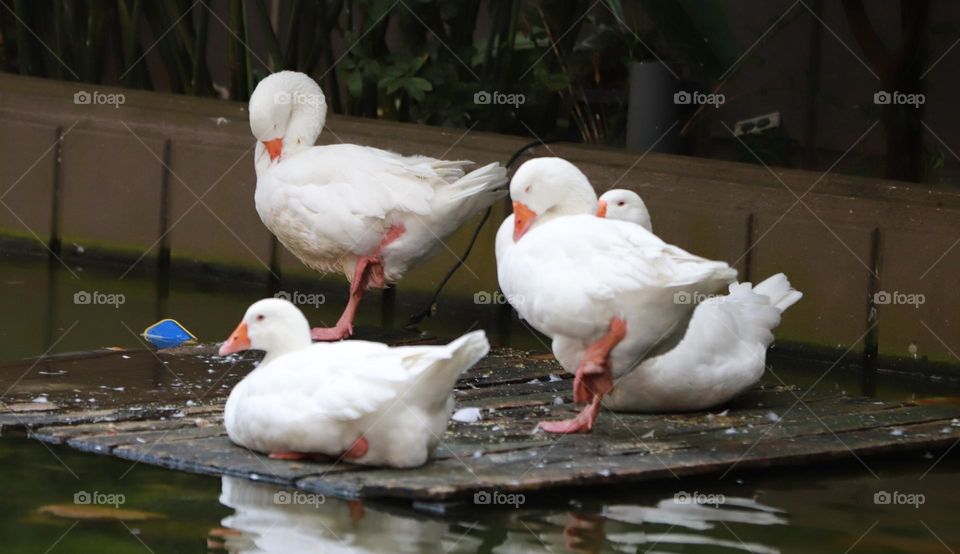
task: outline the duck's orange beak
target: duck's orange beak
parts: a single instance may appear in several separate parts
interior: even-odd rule
[[[515,226],[513,238],[517,242],[529,229],[538,215],[530,209],[524,204],[518,201],[513,201],[513,211],[515,222]]]
[[[248,328],[246,322],[241,322],[230,336],[221,346],[219,350],[219,355],[224,356],[250,348],[251,344],[248,335]]]
[[[596,215],[598,217],[603,218],[606,216],[607,208],[607,202],[604,200],[599,200],[598,205],[598,209]]]
[[[266,141],[262,141],[266,148],[270,156],[271,161],[273,161],[280,157],[282,150],[282,138],[279,138]]]

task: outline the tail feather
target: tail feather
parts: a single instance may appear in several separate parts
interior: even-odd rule
[[[778,309],[781,313],[801,299],[803,295],[800,291],[793,289],[791,284],[785,274],[778,273],[764,280],[753,287],[753,292],[766,296],[771,299],[771,304]]]
[[[460,375],[472,367],[489,352],[490,346],[483,329],[464,335],[442,347],[433,347],[421,359],[423,371],[415,376],[416,384],[410,392],[409,396],[422,405],[436,407],[446,402]]]
[[[470,172],[459,179],[448,188],[450,195],[448,199],[452,202],[461,202],[471,197],[484,202],[488,205],[498,198],[507,194],[507,170],[498,163],[494,162]],[[477,208],[482,207],[478,204]]]
[[[438,175],[446,181],[452,183],[464,177],[466,173],[464,166],[473,164],[466,160],[434,160],[431,167]]]

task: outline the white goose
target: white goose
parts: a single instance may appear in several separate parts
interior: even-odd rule
[[[301,73],[285,71],[272,74],[259,83],[249,102],[251,130],[258,141],[254,160],[258,178],[255,197],[256,209],[266,227],[307,266],[320,272],[341,271],[351,283],[349,303],[335,327],[312,329],[314,340],[339,340],[350,336],[359,301],[367,287],[383,287],[402,278],[406,271],[427,257],[469,217],[505,194],[506,170],[495,162],[468,173],[463,168],[473,162],[439,160],[423,156],[404,156],[380,149],[350,144],[313,146],[325,123],[326,105],[322,90],[311,78]]]
[[[643,360],[616,380],[614,388],[603,400],[603,405],[613,410],[654,412],[665,411],[688,411],[710,408],[728,401],[757,382],[764,372],[766,351],[773,339],[772,330],[779,324],[780,314],[801,298],[803,294],[793,289],[783,273],[770,277],[753,288],[750,283],[730,284],[729,295],[709,298],[696,306],[682,340],[667,353]],[[601,195],[597,214],[601,217],[631,222],[649,229],[650,217],[640,196],[630,191],[615,189]],[[574,373],[584,353],[582,343],[557,336],[553,343],[553,351],[561,365],[569,372]],[[505,220],[497,234],[496,250],[498,268],[514,243],[512,237],[514,224],[512,215]],[[579,211],[589,213],[593,207],[590,202],[584,202]]]
[[[524,319],[556,341],[568,341],[583,352],[575,369],[574,400],[589,403],[575,419],[558,422],[541,422],[540,427],[550,432],[586,432],[593,428],[602,397],[612,389],[614,380],[642,360],[668,351],[680,341],[696,304],[675,301],[679,297],[703,298],[724,289],[735,280],[736,272],[724,262],[707,260],[666,243],[638,225],[596,217],[597,200],[589,181],[575,166],[559,158],[540,158],[528,161],[516,171],[510,189],[514,210],[514,245],[508,249],[498,267],[501,288]]]
[[[611,189],[599,197],[597,215],[600,217],[631,222],[639,225],[652,233],[652,224],[649,212],[640,195],[635,192],[625,189]]]
[[[220,349],[220,356],[251,348],[267,352],[261,364],[233,388],[225,407],[224,419],[228,436],[237,444],[282,460],[330,456],[359,464],[413,467],[424,464],[445,430],[453,407],[451,392],[458,377],[487,353],[490,347],[483,331],[474,331],[446,345],[391,347],[380,343],[357,341],[311,344],[309,324],[299,309],[284,299],[264,299],[251,305],[240,324]]]

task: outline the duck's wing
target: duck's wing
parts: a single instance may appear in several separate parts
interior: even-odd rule
[[[463,176],[464,161],[448,162],[420,156],[405,157],[385,150],[354,145],[333,145],[310,148],[286,159],[260,178],[270,186],[258,187],[257,208],[264,220],[288,228],[288,235],[305,249],[311,244],[324,245],[327,251],[349,251],[359,254],[367,254],[378,245],[391,226],[409,217],[431,221],[438,204],[437,192],[449,188],[456,188],[454,183]]]
[[[589,300],[606,300],[639,291],[683,288],[717,281],[725,286],[735,278],[736,272],[725,262],[706,259],[664,242],[656,236],[635,224],[598,218],[590,214],[558,218],[528,233],[515,246],[509,258],[514,270],[533,280],[542,280],[544,287],[582,295]]]
[[[360,341],[345,341],[338,343],[317,343],[308,348],[278,357],[256,373],[257,380],[251,384],[257,391],[243,400],[252,408],[254,403],[259,403],[261,409],[274,410],[281,419],[286,413],[292,421],[314,421],[331,420],[340,422],[357,420],[382,410],[398,399],[399,383],[409,378],[399,356],[389,354],[390,348],[383,344]]]
[[[614,314],[629,318],[643,316],[650,340],[665,333],[684,317],[684,311],[675,298],[676,294],[707,295],[723,290],[737,273],[725,263],[701,258],[664,242],[638,225],[586,215],[561,217],[535,228],[522,237],[511,249],[498,272],[501,287],[510,302],[526,321],[549,336],[563,335],[582,338],[606,327]]]

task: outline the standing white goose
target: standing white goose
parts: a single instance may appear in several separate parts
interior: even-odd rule
[[[348,304],[335,327],[312,329],[314,340],[338,340],[351,336],[356,311],[365,289],[396,282],[412,267],[426,258],[469,217],[505,194],[506,170],[495,162],[468,173],[463,168],[473,162],[439,160],[423,156],[404,156],[380,149],[350,144],[313,146],[325,123],[326,105],[322,90],[311,78],[301,73],[285,71],[272,74],[259,83],[249,102],[251,130],[258,141],[254,160],[257,173],[256,208],[265,226],[306,265],[320,272],[341,271],[351,283]]]
[[[446,345],[391,347],[380,343],[357,341],[311,344],[309,324],[299,309],[284,299],[264,299],[251,305],[240,324],[220,349],[220,356],[247,349],[263,350],[266,354],[260,364],[233,388],[225,406],[224,421],[228,436],[237,444],[282,460],[329,456],[360,464],[412,467],[424,464],[445,430],[454,404],[451,393],[458,377],[487,353],[490,347],[483,331],[474,331]]]
[[[596,217],[596,196],[587,179],[575,166],[559,158],[539,158],[526,162],[515,174],[510,189],[514,210],[514,243],[498,267],[501,288],[522,317],[539,330],[556,340],[566,340],[583,351],[575,371],[574,400],[588,404],[576,418],[559,422],[541,422],[540,427],[552,433],[586,432],[592,429],[603,396],[611,390],[615,378],[636,365],[637,361],[669,351],[680,341],[695,305],[676,301],[677,296],[706,297],[726,288],[735,278],[736,272],[724,262],[707,260],[666,243],[638,225]]]

